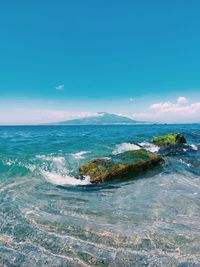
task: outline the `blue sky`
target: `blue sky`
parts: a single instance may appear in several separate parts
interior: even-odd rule
[[[171,122],[179,121],[184,122],[200,122],[200,103],[200,15],[200,2],[196,0],[170,0],[166,1],[154,0],[105,0],[67,0],[34,0],[9,0],[1,2],[0,11],[0,124],[45,122],[94,114],[99,111],[113,112],[147,120],[155,119],[155,113],[163,113],[155,120]],[[179,102],[178,97],[185,97],[186,101]],[[169,108],[165,110],[165,103],[169,103]],[[156,109],[151,107],[155,104],[160,104]]]

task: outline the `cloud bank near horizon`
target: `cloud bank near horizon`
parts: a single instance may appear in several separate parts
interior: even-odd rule
[[[130,102],[129,99],[125,102],[101,103],[96,103],[92,106],[86,105],[82,107],[80,103],[75,105],[73,101],[62,106],[55,102],[51,103],[51,106],[46,106],[41,103],[34,102],[31,106],[29,103],[19,103],[15,105],[13,103],[0,105],[0,125],[27,124],[42,124],[56,122],[78,118],[94,116],[100,116],[99,110],[102,110],[106,112],[129,117],[135,120],[150,122],[167,123],[200,123],[200,102],[191,101],[184,96],[180,96],[174,101],[164,101],[153,103],[145,103],[141,100]],[[140,110],[143,112],[136,112]]]
[[[41,124],[45,124],[57,122],[74,119],[78,118],[82,118],[94,116],[100,116],[102,115],[96,112],[89,112],[85,111],[81,112],[69,111],[63,110],[45,109],[29,108],[31,109],[23,108],[16,108],[12,110],[11,114],[9,109],[3,111],[5,115],[2,118],[0,114],[0,125],[28,125]]]
[[[171,101],[155,103],[150,105],[149,107],[149,111],[144,113],[135,113],[131,116],[135,119],[151,121],[158,122],[178,123],[182,123],[187,122],[185,123],[196,122],[200,122],[200,102],[195,102],[191,103],[186,97],[182,96],[181,96],[177,98],[176,102],[171,102]]]

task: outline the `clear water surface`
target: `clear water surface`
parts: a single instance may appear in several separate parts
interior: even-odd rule
[[[200,266],[200,125],[136,125],[134,126],[40,126],[0,127],[0,266],[150,266]],[[87,178],[81,181],[76,179],[80,165],[94,158],[107,156],[135,148],[134,143],[146,144],[152,150],[157,149],[149,144],[153,136],[165,134],[169,132],[180,132],[184,134],[190,146],[182,152],[169,156],[164,156],[165,164],[161,170],[149,172],[138,179],[131,179],[120,182],[112,182],[99,185],[91,185]]]

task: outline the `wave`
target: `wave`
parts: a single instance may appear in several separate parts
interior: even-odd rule
[[[145,149],[153,153],[158,152],[160,148],[158,146],[151,143],[146,142],[143,142],[139,143],[140,146]]]
[[[46,161],[51,161],[55,163],[58,163],[63,164],[65,162],[65,158],[61,156],[46,155],[37,155],[36,158],[39,159]]]
[[[190,163],[188,163],[182,159],[179,159],[179,162],[187,166],[188,167],[192,167],[192,164]]]
[[[53,184],[60,185],[89,185],[90,183],[90,178],[89,176],[85,176],[85,179],[83,180],[78,179],[72,176],[67,175],[63,176],[57,173],[53,172],[42,171],[42,174],[44,178],[48,181]]]
[[[116,145],[115,149],[113,150],[112,154],[116,155],[117,154],[122,153],[126,151],[135,150],[141,149],[142,148],[153,153],[155,153],[159,151],[160,147],[154,144],[145,141],[137,144],[129,143],[124,143]],[[193,149],[191,150],[198,151],[198,145],[192,144],[187,146]],[[187,151],[187,149],[185,148],[182,150]]]
[[[193,150],[198,151],[198,146],[194,144],[191,144],[190,146]]]
[[[116,146],[113,152],[111,153],[115,155],[121,153],[132,150],[138,150],[142,148],[149,151],[155,153],[156,151],[157,153],[160,148],[157,146],[153,144],[146,142],[142,142],[137,144],[129,143],[124,143],[117,145]]]
[[[56,156],[49,154],[51,155],[38,155],[37,158],[43,162],[39,169],[40,174],[49,182],[53,184],[60,185],[86,185],[90,184],[89,177],[84,177],[85,179],[84,180],[78,179],[72,175],[69,169],[71,169],[69,164],[65,159],[64,157],[60,156]],[[89,153],[85,151],[82,151],[72,155],[76,158],[82,158],[84,154]]]
[[[115,149],[113,150],[112,154],[115,155],[128,151],[133,150],[137,150],[141,149],[141,147],[137,145],[130,143],[124,143],[116,145]]]
[[[84,155],[88,153],[92,153],[89,151],[81,151],[79,152],[70,154],[76,159],[84,159],[85,158]]]

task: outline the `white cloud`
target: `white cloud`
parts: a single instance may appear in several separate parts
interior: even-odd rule
[[[190,103],[188,101],[185,97],[179,97],[175,103],[171,102],[162,102],[154,104],[150,106],[150,109],[157,111],[161,113],[172,113],[176,115],[181,114],[187,115],[190,114],[194,114],[200,112],[200,102]]]
[[[151,111],[142,113],[138,113],[132,114],[132,117],[136,119],[151,121],[166,122],[200,122],[200,102],[198,102],[190,103],[186,97],[181,96],[177,98],[176,102],[172,102],[170,101],[155,103],[151,105],[149,107]]]
[[[187,98],[186,98],[182,96],[180,96],[179,98],[178,96],[177,103],[181,104],[185,104],[189,102],[188,101]]]
[[[64,85],[62,84],[57,86],[56,85],[56,90],[60,91],[64,91]]]
[[[165,111],[171,108],[173,105],[171,102],[159,102],[161,103],[156,103],[151,105],[150,108],[155,110],[164,111],[165,109]]]

